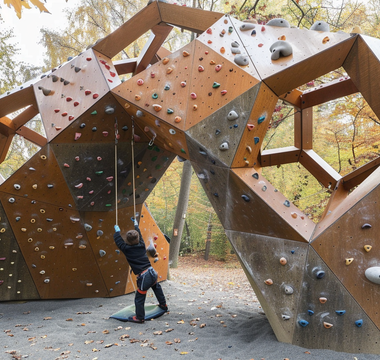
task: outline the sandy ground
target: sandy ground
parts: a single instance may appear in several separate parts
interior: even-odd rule
[[[109,319],[109,316],[126,306],[133,304],[134,294],[112,298],[42,301],[33,301],[21,303],[0,303],[0,359],[29,359],[33,360],[76,359],[97,359],[101,360],[116,359],[170,359],[251,360],[305,360],[325,359],[344,360],[379,360],[379,355],[339,353],[327,350],[307,349],[278,342],[250,287],[242,269],[233,263],[208,263],[203,261],[190,259],[182,263],[178,269],[171,270],[171,280],[161,283],[168,301],[170,312],[159,318],[142,324],[136,324]],[[147,303],[156,303],[153,293],[149,292]]]

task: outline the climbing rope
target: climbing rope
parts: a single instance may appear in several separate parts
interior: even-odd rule
[[[118,154],[117,147],[119,135],[118,132],[118,126],[117,117],[115,117],[115,126],[114,124],[115,130],[115,211],[116,217],[115,224],[118,225],[118,180],[117,182],[118,176],[117,177],[118,174]]]
[[[133,208],[134,210],[133,217],[136,218],[136,209],[135,190],[135,185],[134,166],[134,119],[132,116],[132,131],[131,144],[132,162],[132,178],[133,196]]]

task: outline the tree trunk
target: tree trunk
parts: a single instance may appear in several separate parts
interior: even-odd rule
[[[173,227],[173,233],[170,244],[169,255],[169,263],[171,268],[177,268],[178,264],[178,258],[181,240],[185,219],[188,204],[190,188],[192,171],[192,167],[190,161],[186,160],[183,164],[183,167],[181,180],[181,184],[177,207]]]
[[[209,254],[210,252],[211,244],[211,240],[212,222],[211,224],[212,213],[210,212],[208,227],[207,233],[206,244],[204,259],[204,260],[208,261]]]

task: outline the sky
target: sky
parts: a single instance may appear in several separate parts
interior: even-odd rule
[[[23,9],[21,19],[18,18],[13,8],[9,8],[3,4],[3,0],[0,0],[1,7],[0,12],[4,22],[1,26],[9,29],[13,29],[15,36],[13,40],[17,45],[20,50],[20,54],[17,58],[18,61],[23,61],[31,65],[43,66],[43,57],[44,47],[38,43],[41,39],[40,29],[44,27],[53,30],[62,30],[65,26],[65,15],[62,9],[73,7],[79,4],[81,0],[67,0],[48,0],[44,5],[51,13],[42,13],[31,4],[32,9]]]

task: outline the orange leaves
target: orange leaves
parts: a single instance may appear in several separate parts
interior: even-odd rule
[[[4,0],[4,4],[11,8],[12,5],[17,15],[21,20],[22,11],[22,7],[24,7],[27,9],[31,9],[31,7],[28,1],[28,0],[8,0]],[[33,5],[37,7],[40,11],[40,12],[44,12],[49,13],[49,11],[47,10],[42,2],[38,0],[29,0]]]

